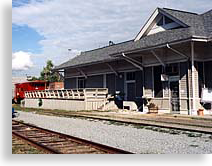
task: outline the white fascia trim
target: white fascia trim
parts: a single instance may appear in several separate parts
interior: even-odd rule
[[[196,38],[193,38],[192,41],[203,42],[208,42],[210,40],[206,39]]]
[[[146,23],[136,37],[134,41],[140,40],[140,39],[146,31],[157,16],[159,13],[159,9],[157,8]]]

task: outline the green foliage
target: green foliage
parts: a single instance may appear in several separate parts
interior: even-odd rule
[[[52,70],[54,67],[54,66],[51,60],[48,60],[45,67],[43,69],[40,73],[40,77],[39,78],[33,77],[33,80],[43,80],[51,82],[58,82],[62,81],[59,74],[55,72],[52,72]]]

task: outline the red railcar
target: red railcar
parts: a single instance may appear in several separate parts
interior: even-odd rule
[[[48,85],[48,82],[44,81],[28,81],[30,82],[19,83],[15,84],[14,95],[14,100],[15,98],[18,103],[23,99],[25,98],[25,96],[24,92],[27,91],[42,90],[43,90],[47,89]]]

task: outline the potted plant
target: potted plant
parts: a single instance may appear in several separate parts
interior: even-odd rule
[[[197,112],[198,115],[200,116],[204,116],[204,109],[199,109]]]
[[[152,114],[157,114],[158,112],[158,107],[153,103],[151,103],[148,105],[147,106],[149,110],[149,112],[147,113]]]

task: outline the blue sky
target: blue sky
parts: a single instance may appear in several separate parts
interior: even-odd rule
[[[41,44],[40,46],[39,41],[44,39],[44,37],[39,35],[36,31],[35,29],[29,28],[29,27],[25,25],[26,26],[18,26],[14,24],[12,27],[12,35],[13,39],[12,42],[12,46],[13,52],[16,52],[21,50],[27,52],[37,53],[41,53],[42,51]]]
[[[201,13],[205,12],[211,9],[212,4],[212,0],[178,0],[176,4],[176,0],[135,0],[131,1],[123,0],[116,1],[112,0],[51,0],[13,0],[12,7],[12,53],[13,67],[12,72],[13,76],[33,75],[38,76],[47,59],[51,59],[56,66],[72,58],[77,55],[82,51],[88,50],[108,45],[108,41],[120,42],[133,39],[155,9],[157,7],[165,7],[194,12]],[[68,49],[72,49],[72,51],[68,51]]]

